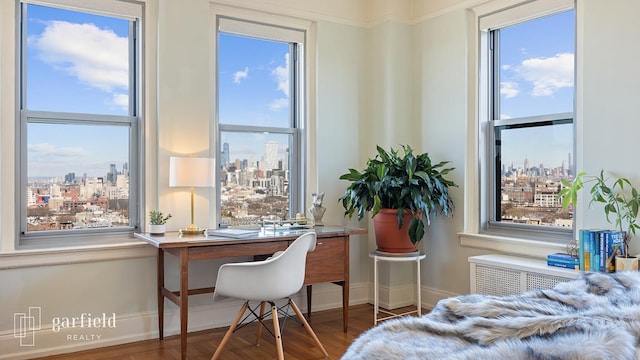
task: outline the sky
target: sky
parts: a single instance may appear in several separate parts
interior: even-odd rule
[[[28,9],[27,86],[27,107],[31,110],[42,110],[120,115],[126,115],[129,95],[128,72],[128,22],[124,20],[51,8],[30,4]],[[573,105],[574,20],[572,11],[501,30],[501,119],[559,112],[571,112]],[[221,123],[284,127],[289,127],[289,44],[225,34],[220,34],[218,55],[219,117]],[[70,172],[92,176],[104,176],[113,162],[120,171],[127,159],[129,131],[110,131],[94,126],[49,126],[33,124],[28,128],[29,176],[62,176]],[[573,139],[571,127],[552,129],[530,129],[525,133],[513,131],[503,134],[503,163],[522,166],[526,157],[532,165],[559,166],[573,150],[569,140]],[[271,135],[259,133],[247,137],[227,132],[223,134],[221,143],[229,142],[232,162],[235,158],[260,160],[265,141],[277,138]],[[282,156],[288,146],[279,135]]]
[[[74,113],[93,113],[109,115],[127,115],[129,90],[128,69],[128,21],[29,4],[27,14],[27,109],[32,110],[69,112]],[[128,158],[129,129],[124,127],[120,128],[84,125],[57,125],[30,123],[28,127],[28,177],[60,177],[72,172],[79,176],[86,174],[91,177],[107,175],[110,164],[114,163],[120,172]]]
[[[501,98],[500,119],[506,119],[555,113],[573,112],[574,94],[574,78],[575,32],[574,11],[569,11],[505,28],[500,30],[500,70]],[[547,167],[561,167],[563,160],[568,167],[569,153],[573,154],[573,128],[569,125],[531,128],[524,130],[510,130],[502,136],[502,159],[504,164],[523,167],[525,158],[536,167],[542,163]]]
[[[221,33],[218,38],[218,91],[219,101],[218,116],[221,124],[261,126],[290,128],[289,56],[290,46],[286,43]],[[221,148],[223,143],[228,142],[230,151],[230,162],[236,159],[254,161],[259,161],[266,141],[277,141],[280,145],[278,151],[280,158],[284,158],[289,142],[285,135],[254,133],[250,135],[226,132],[222,134]]]

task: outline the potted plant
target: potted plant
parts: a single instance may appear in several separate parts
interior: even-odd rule
[[[444,177],[455,168],[444,168],[450,161],[443,161],[433,165],[428,153],[414,154],[410,146],[402,144],[402,152],[391,148],[389,152],[377,145],[377,156],[368,160],[363,172],[350,168],[348,173],[341,175],[339,179],[351,182],[340,199],[347,215],[351,218],[355,213],[361,221],[366,213],[371,212],[374,223],[378,251],[389,252],[413,252],[424,235],[424,220],[429,224],[432,215],[436,215],[438,211],[448,217],[455,207],[449,193],[449,187],[457,187],[454,182]]]
[[[164,234],[166,230],[166,221],[173,216],[170,214],[164,215],[162,211],[151,210],[149,214],[149,221],[150,219],[149,228],[149,233],[154,234]]]
[[[602,203],[606,220],[624,234],[623,240],[624,244],[624,257],[616,257],[616,270],[618,271],[622,268],[628,269],[632,268],[637,270],[638,266],[638,259],[629,255],[629,248],[630,242],[633,236],[640,227],[638,223],[638,213],[640,206],[640,194],[627,178],[617,178],[613,179],[605,178],[604,170],[601,170],[599,176],[590,176],[583,172],[579,173],[572,182],[565,179],[561,180],[564,188],[558,193],[562,200],[562,207],[567,208],[571,203],[574,207],[577,202],[577,192],[582,189],[586,183],[593,182],[590,191],[591,199],[589,206],[595,203]]]

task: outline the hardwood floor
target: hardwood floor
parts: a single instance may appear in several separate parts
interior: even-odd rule
[[[366,304],[349,307],[349,329],[347,333],[342,332],[342,309],[335,309],[313,313],[309,322],[332,359],[339,359],[354,339],[364,331],[372,327],[373,319],[373,305]],[[180,340],[178,336],[170,336],[161,341],[155,339],[67,354],[51,356],[39,359],[58,360],[167,360],[180,359]],[[276,349],[273,337],[267,331],[263,331],[260,346],[255,346],[256,325],[252,324],[235,332],[224,348],[220,358],[232,360],[261,359],[276,359]],[[324,359],[323,355],[301,325],[288,320],[283,331],[283,346],[286,359],[298,359],[303,360]],[[227,327],[217,329],[188,333],[188,360],[209,360],[227,330]]]

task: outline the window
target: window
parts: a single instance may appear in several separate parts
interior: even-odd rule
[[[541,0],[493,14],[480,19],[483,49],[482,74],[486,74],[486,105],[485,138],[487,156],[485,173],[486,185],[483,195],[486,212],[481,225],[483,231],[547,240],[569,240],[573,230],[572,210],[563,210],[556,196],[561,188],[561,179],[574,179],[574,91],[575,13],[570,4]]]
[[[18,131],[20,158],[19,185],[20,241],[23,246],[43,240],[56,242],[85,242],[89,235],[131,231],[138,226],[138,155],[140,123],[139,84],[139,32],[142,7],[139,3],[119,1],[94,3],[85,1],[68,0],[62,6],[52,3],[22,1],[19,8],[20,30],[20,113]]]
[[[304,147],[302,133],[304,122],[304,85],[303,72],[305,31],[223,17],[217,17],[217,100],[219,185],[219,224],[237,224],[254,223],[266,218],[289,218],[300,212],[304,213],[303,194],[303,172]]]

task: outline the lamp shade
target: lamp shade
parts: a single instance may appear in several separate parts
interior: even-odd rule
[[[170,157],[170,170],[169,187],[176,187],[186,186],[190,187],[214,187],[215,183],[215,159],[211,158],[189,157]]]

